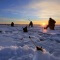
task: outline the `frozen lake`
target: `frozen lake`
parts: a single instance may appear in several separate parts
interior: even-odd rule
[[[22,28],[26,25],[17,25],[14,27],[9,26],[11,25],[0,25],[0,60],[33,60],[33,58],[37,55],[38,56],[40,54],[40,57],[43,56],[42,57],[46,56],[48,57],[49,55],[49,59],[48,60],[60,60],[60,26],[57,26],[56,25],[55,30],[51,30],[47,29],[49,30],[44,30],[43,27],[42,27],[39,25],[35,25],[34,27],[30,27],[30,29],[28,26],[28,32],[26,33],[24,33]],[[45,54],[41,55],[43,53],[39,54],[41,53],[37,54],[39,53],[36,53],[36,49],[35,46],[34,46],[29,38],[30,35],[32,39],[36,44],[38,46],[42,46],[46,51],[47,53],[48,51],[48,56],[47,54],[43,55]],[[47,60],[46,59],[45,59],[44,58],[43,60]],[[39,59],[40,60],[40,59],[41,58],[37,58]]]

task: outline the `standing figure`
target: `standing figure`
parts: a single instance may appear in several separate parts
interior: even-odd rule
[[[14,23],[12,21],[11,23],[11,27],[14,27]]]
[[[47,29],[48,27],[52,30],[54,30],[56,21],[54,19],[50,18],[49,17],[48,25],[43,29]]]
[[[29,27],[33,27],[33,22],[31,21],[30,20]]]

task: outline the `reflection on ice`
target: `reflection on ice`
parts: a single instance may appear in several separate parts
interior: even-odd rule
[[[43,29],[43,33],[47,33],[48,30],[47,29]]]

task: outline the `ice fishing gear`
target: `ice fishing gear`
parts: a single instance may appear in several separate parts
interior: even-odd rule
[[[30,36],[29,37],[31,41],[34,45],[36,47],[37,46],[33,41]]]
[[[37,46],[33,40],[32,40],[30,36],[29,37],[30,39],[32,43],[33,43],[37,50],[39,50],[43,52],[43,48],[39,46]]]
[[[43,53],[43,48],[38,46],[36,46],[36,49],[42,51]]]
[[[27,20],[32,21],[30,19]]]

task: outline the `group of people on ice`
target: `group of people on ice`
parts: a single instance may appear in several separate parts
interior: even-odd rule
[[[50,18],[49,19],[48,24],[45,28],[44,26],[44,29],[51,28],[49,29],[54,30],[56,21],[54,19]],[[28,32],[27,27],[27,26],[23,28],[23,32]],[[33,27],[33,22],[31,21],[30,20],[29,27]],[[14,27],[14,22],[11,22],[11,27]]]
[[[27,27],[27,26],[23,28],[23,32],[28,32]],[[30,20],[29,27],[33,27],[33,22],[31,21]],[[14,22],[11,22],[11,27],[14,27]]]
[[[34,42],[31,38],[30,35],[29,37],[35,46],[37,51],[37,53],[33,59],[34,60],[41,60],[39,59],[44,60],[49,60],[51,58],[47,57],[48,56],[50,55],[46,52],[45,54],[41,53],[45,51],[44,50],[42,47],[36,46]],[[48,24],[45,28],[44,26],[44,29],[51,28],[49,29],[54,30],[56,21],[54,19],[50,18],[49,19]],[[27,26],[23,28],[23,32],[28,32],[27,27]],[[33,22],[31,21],[30,20],[29,27],[33,27]],[[14,23],[12,21],[11,26],[12,27],[14,27]],[[44,58],[43,59],[43,57],[44,57]]]

